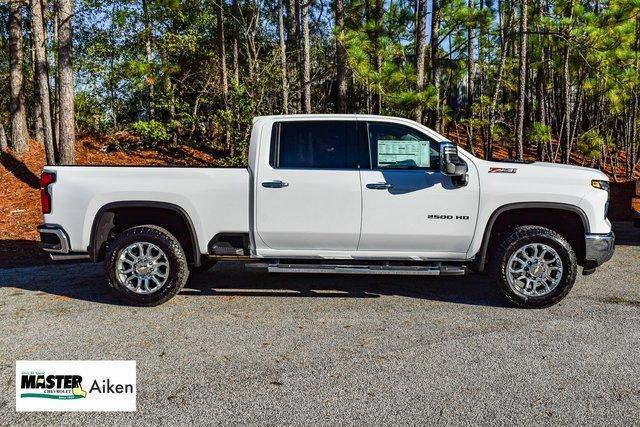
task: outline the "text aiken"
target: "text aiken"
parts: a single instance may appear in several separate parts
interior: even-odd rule
[[[102,380],[101,385],[96,379],[92,384],[89,390],[89,394],[95,392],[105,394],[112,394],[133,393],[133,384],[112,384],[109,379],[105,379],[107,380]]]

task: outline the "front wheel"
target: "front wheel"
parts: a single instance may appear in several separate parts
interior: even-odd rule
[[[189,273],[187,260],[183,249],[177,239],[168,231],[164,228],[152,225],[131,227],[119,234],[109,248],[104,264],[105,272],[109,286],[119,298],[131,305],[144,306],[153,306],[161,304],[176,295],[186,283]]]
[[[576,279],[577,269],[577,264],[575,252],[565,238],[554,231],[544,227],[536,226],[522,226],[514,229],[512,233],[504,238],[495,249],[491,257],[490,273],[505,297],[517,306],[529,308],[542,308],[558,303],[569,293]]]

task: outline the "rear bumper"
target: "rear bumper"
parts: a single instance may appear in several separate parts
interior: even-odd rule
[[[615,237],[613,232],[606,234],[585,234],[585,270],[594,269],[612,258],[615,247]]]
[[[69,239],[65,231],[59,226],[45,224],[38,227],[37,230],[40,235],[40,242],[39,246],[45,251],[54,254],[66,254],[70,252],[70,248]]]
[[[50,254],[51,259],[58,261],[75,260],[89,258],[88,253],[83,253],[71,252],[71,249],[68,236],[62,227],[54,225],[43,224],[36,229],[40,235],[40,242],[39,247]]]

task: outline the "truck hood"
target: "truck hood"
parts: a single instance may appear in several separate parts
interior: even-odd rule
[[[532,178],[540,177],[546,180],[552,177],[560,179],[566,178],[571,179],[593,179],[608,180],[607,175],[596,169],[578,166],[545,162],[534,162],[530,163],[514,162],[504,161],[506,162],[485,162],[488,169],[496,168],[511,169],[515,169],[515,174]]]
[[[482,161],[476,163],[479,179],[484,189],[484,198],[495,199],[496,203],[549,202],[560,203],[579,206],[587,194],[601,191],[592,187],[591,181],[595,179],[600,180],[608,180],[607,176],[598,170],[582,167],[541,162],[527,163],[505,162],[492,162]]]

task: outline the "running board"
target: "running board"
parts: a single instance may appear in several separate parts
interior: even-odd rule
[[[463,266],[445,265],[403,266],[365,265],[351,265],[347,264],[343,265],[317,264],[289,264],[277,263],[273,264],[261,263],[251,263],[246,265],[247,269],[265,270],[272,273],[291,273],[358,274],[397,275],[418,275],[441,276],[453,276],[464,275],[466,270]]]

